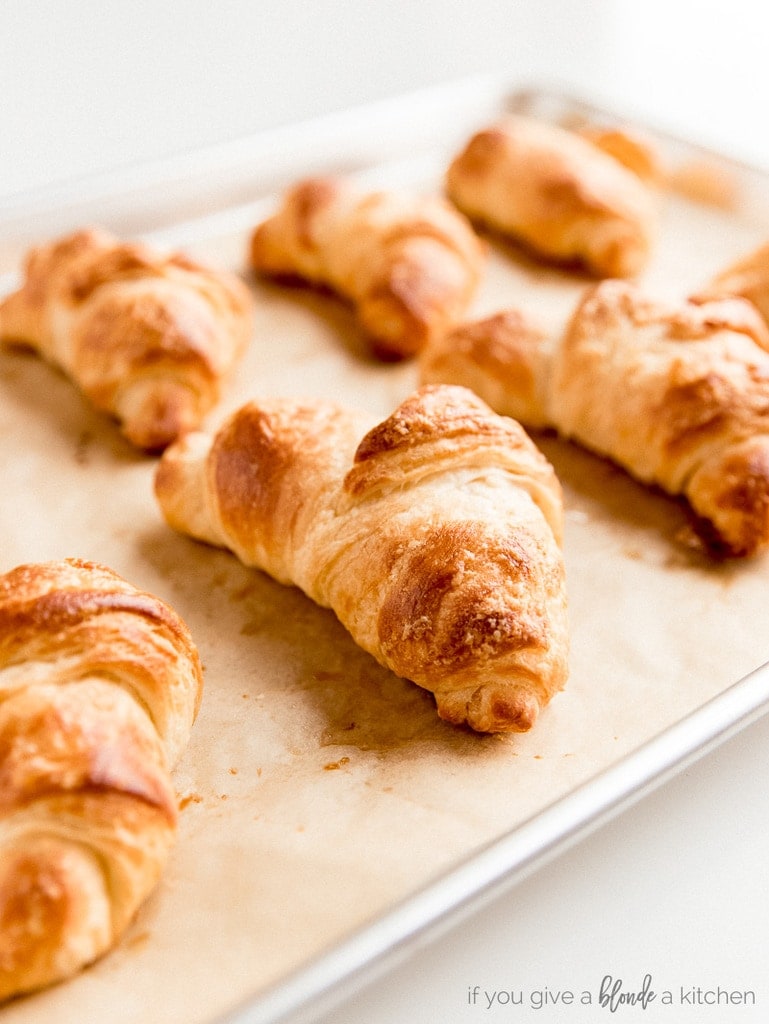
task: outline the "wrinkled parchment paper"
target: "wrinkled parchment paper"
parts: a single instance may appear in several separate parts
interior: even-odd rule
[[[169,1024],[204,1024],[253,997],[464,858],[604,769],[769,658],[767,559],[716,564],[680,541],[687,516],[675,501],[637,485],[618,469],[552,437],[536,437],[561,477],[566,503],[565,553],[572,625],[571,679],[528,736],[479,736],[440,722],[429,694],[386,672],[356,646],[330,612],[220,552],[176,535],[164,525],[151,493],[155,460],[135,453],[58,372],[28,352],[0,352],[0,426],[3,492],[0,508],[0,572],[26,561],[78,556],[100,561],[171,603],[189,624],[202,655],[206,683],[201,712],[175,778],[181,808],[179,837],[161,883],[115,950],[73,980],[0,1009],[3,1024],[165,1022]],[[326,296],[251,282],[259,300],[253,343],[211,425],[249,397],[278,394],[330,397],[388,414],[417,382],[414,365],[383,366],[370,362],[347,309]],[[761,227],[724,209],[663,197],[663,229],[647,283],[665,294],[685,294],[763,238]],[[585,280],[539,267],[511,249],[492,245],[488,275],[472,312],[482,314],[522,301],[559,314],[571,307]],[[231,218],[226,231],[185,225],[184,248],[244,273],[246,241],[256,213],[268,211],[270,195],[258,209]],[[435,155],[436,177],[414,180],[417,187],[436,187],[448,152]]]

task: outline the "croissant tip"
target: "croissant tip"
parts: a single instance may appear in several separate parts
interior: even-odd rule
[[[198,397],[192,389],[176,381],[168,381],[161,385],[155,382],[151,388],[137,387],[134,394],[127,398],[122,427],[123,434],[135,446],[151,454],[160,453],[178,438],[199,426],[202,415]]]
[[[540,710],[540,702],[533,694],[517,691],[508,694],[491,690],[485,686],[479,686],[468,699],[456,694],[452,698],[438,697],[438,715],[443,719],[456,725],[466,724],[472,730],[479,733],[522,733],[530,731],[536,723]]]

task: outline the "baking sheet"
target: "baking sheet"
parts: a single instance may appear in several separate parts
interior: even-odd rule
[[[310,1019],[333,993],[443,919],[534,867],[555,850],[763,709],[769,693],[766,672],[767,558],[716,564],[680,542],[686,515],[676,502],[639,486],[611,465],[547,436],[536,438],[562,478],[566,508],[565,552],[572,627],[571,679],[529,735],[508,737],[478,736],[438,721],[430,695],[386,672],[356,647],[331,614],[223,553],[176,535],[165,527],[151,493],[155,460],[135,454],[59,373],[30,354],[0,351],[0,434],[5,440],[0,528],[4,543],[0,572],[26,561],[73,556],[97,559],[170,602],[187,621],[201,651],[207,679],[202,709],[175,780],[182,808],[178,840],[163,880],[117,949],[74,980],[3,1008],[8,1024],[50,1021],[266,1021]],[[328,169],[354,173],[370,184],[435,189],[456,146],[489,118],[510,107],[571,122],[599,115],[567,97],[483,82],[452,87],[270,134],[162,167],[138,168],[45,196],[20,197],[4,215],[0,267],[10,288],[21,253],[29,243],[96,220],[128,237],[136,234],[244,272],[246,241],[254,224],[272,209],[278,190],[305,173]],[[370,361],[348,311],[328,297],[249,280],[259,301],[253,343],[211,426],[247,398],[277,394],[331,397],[387,414],[416,384],[415,365],[383,366]],[[767,237],[769,220],[759,201],[762,174],[665,136],[650,134],[680,181],[716,182],[704,203],[670,190],[663,195],[663,231],[646,283],[666,294],[685,294]],[[569,309],[586,280],[537,266],[511,249],[494,246],[473,316],[522,300],[549,313]]]

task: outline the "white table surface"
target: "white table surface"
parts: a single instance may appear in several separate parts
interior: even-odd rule
[[[487,71],[529,84],[562,84],[769,168],[769,10],[764,2],[561,0],[422,0],[315,1],[129,2],[6,0],[0,6],[0,210],[20,191],[54,185],[71,178],[230,140],[267,128]],[[766,825],[769,781],[769,720],[764,718],[502,896],[318,1018],[318,1024],[375,1024],[502,1021],[582,1024],[616,1016],[596,1003],[602,977],[622,978],[623,991],[638,991],[647,973],[659,997],[647,1006],[619,1006],[616,1019],[724,1024],[769,1021],[769,830]],[[681,1005],[682,992],[710,991],[754,991],[757,1005]],[[512,991],[525,1005],[487,1005],[488,993]],[[572,1005],[551,1003],[567,989],[575,994]],[[546,988],[551,1000],[540,1010],[533,1003]],[[661,1004],[664,989],[672,991],[675,1005]],[[592,1006],[579,1005],[585,991],[592,992]]]

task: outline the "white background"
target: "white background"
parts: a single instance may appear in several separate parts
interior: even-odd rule
[[[769,12],[762,1],[548,0],[522,2],[411,0],[245,2],[128,2],[0,0],[0,211],[25,192],[87,174],[223,142],[267,128],[478,73],[501,74],[524,84],[562,84],[769,168]],[[323,1024],[508,1022],[574,1024],[607,1019],[726,1024],[769,1020],[769,835],[766,828],[769,780],[769,721],[762,721],[442,937],[323,1017]],[[637,989],[648,972],[655,988],[752,989],[759,1007],[622,1007],[615,1016],[597,1008],[485,1008],[483,990],[595,990],[606,973]],[[479,985],[478,1004],[468,1004],[468,988]]]
[[[491,72],[530,82],[561,81],[604,95],[749,156],[769,158],[765,126],[768,91],[766,5],[759,0],[493,0],[283,0],[278,4],[255,0],[125,0],[1,0],[0,15],[0,195],[71,176],[236,138],[262,129],[468,75]]]

